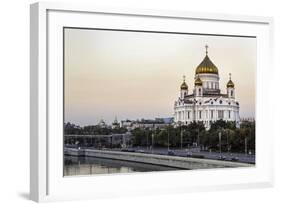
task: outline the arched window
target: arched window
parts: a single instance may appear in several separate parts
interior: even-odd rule
[[[231,97],[233,97],[233,90],[231,90]]]
[[[197,94],[201,95],[201,88],[200,87],[198,91],[200,92]]]

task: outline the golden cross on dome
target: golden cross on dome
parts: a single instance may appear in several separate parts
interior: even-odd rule
[[[231,73],[229,73],[229,78],[231,81]]]
[[[206,51],[206,55],[208,55],[208,45],[207,44],[205,45]]]
[[[183,76],[183,80],[185,83],[185,80],[186,76],[184,74]]]

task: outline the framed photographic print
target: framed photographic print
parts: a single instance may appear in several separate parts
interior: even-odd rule
[[[270,80],[272,33],[272,19],[267,17],[255,17],[168,11],[98,8],[87,5],[74,5],[46,3],[31,4],[31,155],[31,180],[30,195],[32,200],[43,201],[122,196],[153,193],[165,193],[223,189],[271,186],[273,182],[273,174],[272,151],[273,139],[270,122],[271,115],[267,108],[271,106],[270,98],[272,86]]]

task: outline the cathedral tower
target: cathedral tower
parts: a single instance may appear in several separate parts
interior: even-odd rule
[[[218,69],[215,65],[210,59],[208,55],[208,45],[205,46],[206,50],[205,53],[206,53],[205,57],[201,63],[197,66],[195,73],[195,81],[198,77],[201,79],[204,92],[207,93],[215,93],[219,94],[220,93],[219,86],[219,74]]]
[[[229,98],[235,98],[235,93],[234,90],[235,92],[234,84],[231,79],[231,73],[229,73],[229,80],[227,84],[227,94]]]
[[[188,87],[185,81],[185,76],[183,76],[183,83],[181,84],[180,91],[180,98],[183,99],[184,99],[184,97],[188,95]]]

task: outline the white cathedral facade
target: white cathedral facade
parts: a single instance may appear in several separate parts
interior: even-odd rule
[[[206,55],[202,62],[197,66],[195,73],[194,83],[194,87],[192,91],[190,91],[188,86],[185,81],[185,76],[181,85],[180,90],[180,94],[179,98],[175,101],[174,106],[174,122],[178,125],[187,125],[193,121],[198,122],[202,121],[206,128],[206,129],[210,129],[211,123],[221,119],[225,121],[230,121],[235,122],[237,128],[240,122],[239,111],[239,102],[235,98],[235,88],[234,84],[231,79],[231,74],[229,74],[229,80],[225,87],[226,93],[221,93],[219,82],[220,79],[218,69],[213,63],[208,56],[208,46],[206,46]]]

